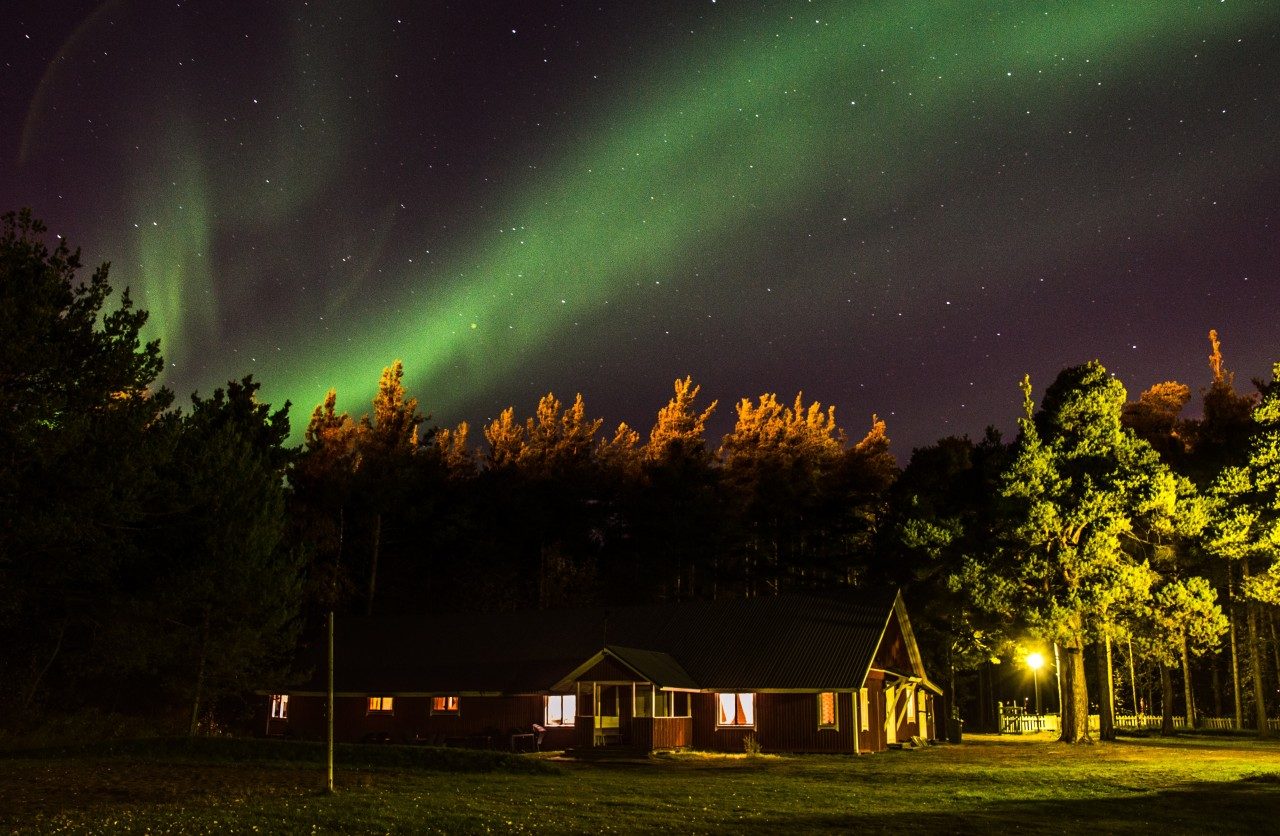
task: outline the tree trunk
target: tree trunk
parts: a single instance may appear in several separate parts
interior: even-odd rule
[[[1184,632],[1181,643],[1181,660],[1183,671],[1184,697],[1184,703],[1186,726],[1189,730],[1195,728],[1195,706],[1191,672],[1186,637]]]
[[[1078,634],[1069,639],[1064,648],[1066,658],[1063,670],[1064,678],[1062,689],[1065,702],[1061,713],[1062,731],[1060,740],[1071,743],[1092,742],[1088,724],[1088,695],[1082,637]]]
[[[1161,736],[1169,736],[1174,733],[1173,716],[1173,687],[1171,670],[1170,666],[1161,662],[1160,667],[1160,673],[1162,704],[1161,709],[1162,715]]]
[[[1222,717],[1223,713],[1222,700],[1222,695],[1221,691],[1222,687],[1220,665],[1220,657],[1215,655],[1211,669],[1212,681],[1214,717]]]
[[[1255,725],[1260,738],[1270,738],[1270,731],[1267,721],[1265,695],[1262,666],[1262,658],[1259,645],[1257,607],[1253,602],[1245,602],[1251,670],[1255,707]]]
[[[1268,618],[1271,642],[1271,648],[1273,653],[1274,671],[1278,688],[1280,688],[1280,642],[1277,641],[1277,630],[1275,622],[1275,610],[1268,610]]]
[[[1138,701],[1138,694],[1136,684],[1136,674],[1132,643],[1130,638],[1127,643],[1128,656],[1128,663],[1131,687],[1132,702],[1132,713],[1136,716],[1140,714],[1140,707]]]
[[[1252,678],[1254,688],[1256,728],[1260,738],[1270,738],[1270,730],[1267,722],[1265,698],[1258,630],[1257,607],[1252,601],[1245,601]],[[1249,575],[1249,567],[1247,559],[1241,562],[1243,577],[1247,579]]]
[[[189,736],[194,738],[197,734],[199,727],[199,714],[203,697],[210,627],[211,608],[206,605],[203,612],[196,678],[189,729]]]
[[[1114,741],[1116,737],[1114,718],[1114,682],[1112,666],[1112,649],[1109,633],[1104,632],[1103,638],[1098,647],[1099,740]]]
[[[1237,609],[1234,596],[1233,573],[1228,565],[1228,608],[1230,647],[1232,681],[1233,687],[1235,727],[1238,731],[1243,729],[1243,713],[1239,666],[1237,635]]]
[[[380,541],[382,522],[381,512],[374,515],[374,522],[372,534],[372,545],[366,609],[366,615],[372,615],[375,594],[380,545]]]
[[[1057,712],[1059,716],[1059,722],[1061,727],[1063,708],[1063,696],[1061,658],[1061,654],[1059,644],[1055,641],[1053,645],[1054,655],[1054,662],[1055,684],[1057,699]]]
[[[990,698],[988,689],[986,685],[986,662],[979,663],[977,672],[978,708],[977,725],[975,730],[990,731],[988,723],[989,711],[987,704]]]

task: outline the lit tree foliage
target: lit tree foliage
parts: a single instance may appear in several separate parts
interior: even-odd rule
[[[515,419],[514,407],[508,407],[501,412],[499,417],[485,426],[483,433],[489,447],[487,462],[489,468],[496,469],[514,466],[518,462],[524,443],[524,426]]]
[[[1095,362],[1064,370],[1046,392],[1039,412],[1033,415],[1029,381],[1024,381],[1026,416],[1003,487],[1010,514],[1010,546],[992,569],[1005,585],[995,591],[1000,610],[1021,616],[1033,630],[1064,647],[1062,739],[1071,743],[1088,739],[1088,694],[1084,666],[1085,644],[1097,635],[1105,615],[1137,606],[1147,598],[1154,575],[1133,545],[1179,533],[1175,525],[1180,502],[1190,499],[1190,485],[1175,478],[1150,446],[1122,427],[1120,417],[1125,398],[1124,387]],[[984,569],[975,566],[969,578],[982,584]]]
[[[1269,736],[1260,646],[1260,605],[1280,606],[1280,475],[1280,363],[1273,367],[1273,378],[1263,389],[1262,398],[1253,414],[1256,430],[1250,442],[1248,457],[1243,465],[1225,467],[1212,485],[1213,518],[1204,540],[1208,551],[1240,567],[1242,577],[1240,592],[1246,603],[1248,638],[1253,683],[1256,727],[1261,736]]]
[[[1190,387],[1170,380],[1155,385],[1141,393],[1138,402],[1125,403],[1122,414],[1122,423],[1139,437],[1152,445],[1169,464],[1176,465],[1187,451],[1186,429],[1179,417],[1191,397]]]
[[[713,401],[702,413],[695,410],[694,403],[700,391],[700,386],[694,385],[691,376],[675,380],[673,398],[658,413],[656,421],[650,432],[648,442],[644,450],[644,457],[651,462],[669,462],[677,458],[706,457],[706,423],[715,411],[719,401]]]
[[[454,476],[466,477],[474,474],[476,467],[476,456],[469,444],[470,425],[467,421],[463,421],[453,428],[440,428],[435,435],[436,446],[442,462],[448,472]]]
[[[1133,640],[1139,652],[1159,666],[1162,695],[1162,733],[1171,734],[1173,730],[1173,695],[1172,669],[1181,665],[1185,671],[1189,669],[1188,656],[1198,656],[1216,647],[1227,629],[1227,620],[1217,602],[1217,595],[1205,578],[1193,576],[1185,579],[1172,579],[1160,585],[1141,609],[1136,619]],[[1193,716],[1189,683],[1186,690],[1188,726]]]

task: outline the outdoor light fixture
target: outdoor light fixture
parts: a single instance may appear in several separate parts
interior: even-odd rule
[[[1041,716],[1041,703],[1038,682],[1038,672],[1044,664],[1044,657],[1039,653],[1029,653],[1026,658],[1026,664],[1032,670],[1035,693],[1036,709],[1037,716]]]

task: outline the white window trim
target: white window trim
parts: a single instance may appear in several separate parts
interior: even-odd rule
[[[573,694],[552,694],[544,697],[544,725],[549,728],[575,727],[577,715],[577,693]],[[550,715],[550,702],[554,699],[560,701],[561,717],[560,722],[552,722]],[[573,712],[566,714],[564,707],[564,701],[566,697],[574,700]]]
[[[865,687],[859,689],[859,700],[860,730],[864,732],[870,731],[870,722],[869,699],[868,689]]]
[[[817,728],[820,730],[834,730],[838,731],[840,727],[839,694],[836,692],[821,692],[816,695],[817,714],[818,722]],[[822,723],[822,697],[826,694],[831,694],[832,698],[832,705],[833,723]]]
[[[754,692],[715,692],[717,718],[716,729],[753,729],[757,727],[757,723],[756,710],[757,706],[756,695]],[[726,694],[733,694],[735,699],[745,696],[749,696],[751,703],[751,722],[742,724],[732,723],[721,723],[719,719],[721,704],[721,697]]]

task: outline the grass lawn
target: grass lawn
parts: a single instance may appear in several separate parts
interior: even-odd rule
[[[683,832],[934,831],[967,833],[1032,832],[1276,832],[1280,825],[1280,744],[1233,737],[1128,738],[1114,744],[1070,747],[1041,736],[1006,737],[968,736],[964,744],[857,757],[672,755],[637,764],[555,764],[533,758],[457,755],[404,747],[344,747],[340,753],[339,792],[331,796],[318,792],[320,747],[271,741],[170,741],[0,754],[0,832],[293,832],[331,831],[472,832],[482,831],[611,832],[666,830]]]

